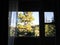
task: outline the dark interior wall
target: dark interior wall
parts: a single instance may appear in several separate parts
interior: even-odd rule
[[[41,0],[39,1],[18,1],[18,10],[38,10],[38,11],[40,10],[43,11],[41,10],[46,11],[55,11],[57,8],[57,1],[51,0],[43,0],[45,1]]]
[[[43,7],[42,1],[38,2],[40,1],[33,1],[27,2],[29,1],[24,1],[20,2],[19,0],[18,5],[18,10],[25,11],[38,11],[42,9]]]
[[[18,10],[41,10],[42,9],[44,11],[49,11],[47,10],[52,11],[58,10],[57,9],[57,1],[52,0],[51,2],[51,0],[47,0],[43,1],[44,0],[37,1],[39,0],[35,1],[27,1],[19,0],[21,1],[15,0],[9,0],[9,10],[15,10],[13,11]]]
[[[18,10],[18,1],[16,0],[9,0],[9,11],[14,11]]]

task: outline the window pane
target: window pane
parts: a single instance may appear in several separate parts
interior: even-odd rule
[[[44,12],[44,22],[46,23],[50,23],[54,22],[54,12]]]
[[[16,12],[14,11],[10,12],[9,13],[9,17],[8,22],[9,20],[9,31],[8,29],[9,33],[9,36],[15,36],[15,32],[16,22]]]
[[[55,30],[56,32],[55,25],[53,24],[45,24],[45,36],[48,37],[54,37],[56,33]]]
[[[18,12],[17,23],[17,36],[20,37],[24,36],[25,37],[34,37],[39,36],[39,12]]]

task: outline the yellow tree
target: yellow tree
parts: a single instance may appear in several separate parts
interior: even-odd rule
[[[32,12],[24,12],[24,14],[20,13],[18,16],[18,18],[19,18],[21,23],[24,23],[24,25],[18,25],[17,28],[21,30],[23,29],[29,32],[32,30],[31,24],[30,24],[34,19],[32,15]]]

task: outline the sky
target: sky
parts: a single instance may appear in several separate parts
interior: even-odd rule
[[[52,18],[54,18],[54,13],[52,12],[44,12],[44,19],[45,23],[49,23],[52,22]],[[47,18],[47,22],[46,20]],[[51,21],[48,21],[49,20]]]
[[[11,22],[11,26],[15,27],[16,25],[16,12],[12,12]]]
[[[34,21],[32,21],[33,25],[39,25],[39,12],[33,12],[32,15],[34,17]]]
[[[33,16],[35,20],[31,22],[34,23],[31,25],[39,25],[39,12],[32,12],[32,16]],[[16,12],[12,12],[11,24],[11,26],[15,27],[16,25]],[[22,12],[18,12],[18,14],[20,13],[24,13]]]

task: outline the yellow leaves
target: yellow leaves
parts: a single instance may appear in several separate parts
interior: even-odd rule
[[[28,12],[28,14],[32,14],[32,12]]]
[[[33,21],[34,19],[32,15],[32,12],[28,12],[24,14],[20,13],[18,16],[19,19],[22,19],[20,20],[22,24],[23,21],[24,23],[27,22],[27,23],[26,25],[19,25],[16,27],[20,30],[24,30],[22,29],[29,31],[33,30],[32,29],[31,25],[29,24],[28,23],[29,22]]]
[[[24,28],[24,26],[22,25],[18,25],[17,28],[20,29]]]
[[[26,24],[28,25],[25,25],[25,29],[28,31],[31,31],[32,29],[30,24]]]
[[[31,31],[32,28],[26,28],[27,31]]]
[[[54,29],[55,31],[54,27],[56,26],[50,24],[46,24],[45,27],[45,36],[50,36],[54,35],[54,31],[55,33]]]
[[[22,30],[24,29],[19,29],[20,32],[24,31]]]
[[[35,36],[39,36],[39,27],[37,26],[36,25],[35,29],[34,33],[35,31]]]
[[[18,18],[22,18],[23,16],[23,14],[21,12],[18,16]]]
[[[26,18],[24,14],[22,17],[24,20]]]
[[[31,11],[30,13],[29,11],[27,16],[22,14],[21,12],[18,16],[18,18],[20,18],[22,22],[26,21],[24,22],[30,22],[34,20],[34,19],[32,15],[31,13],[30,15]]]
[[[32,25],[28,24],[27,23],[26,28],[31,27],[31,26]]]
[[[25,12],[25,15],[28,16],[28,15],[31,16],[32,14],[32,12]]]
[[[29,20],[30,18],[30,20],[34,20],[33,16],[30,16]]]
[[[39,27],[35,27],[35,30],[39,30]]]
[[[35,19],[31,16],[27,16],[26,19],[26,20],[30,22],[34,20]]]
[[[23,25],[20,25],[20,28],[23,28]]]
[[[48,33],[49,32],[49,28],[48,27],[49,25],[45,25],[45,32]]]
[[[25,14],[24,16],[21,12],[18,16],[18,18],[26,19],[25,18]]]
[[[30,24],[26,24],[28,25],[18,25],[17,27],[20,31],[20,29],[24,29],[28,31],[31,31],[32,29]]]
[[[35,33],[39,33],[39,30],[35,30]]]
[[[28,12],[28,15],[32,15],[32,12]]]
[[[35,30],[35,36],[39,36],[39,30]]]
[[[45,30],[45,32],[48,32],[48,30]]]

